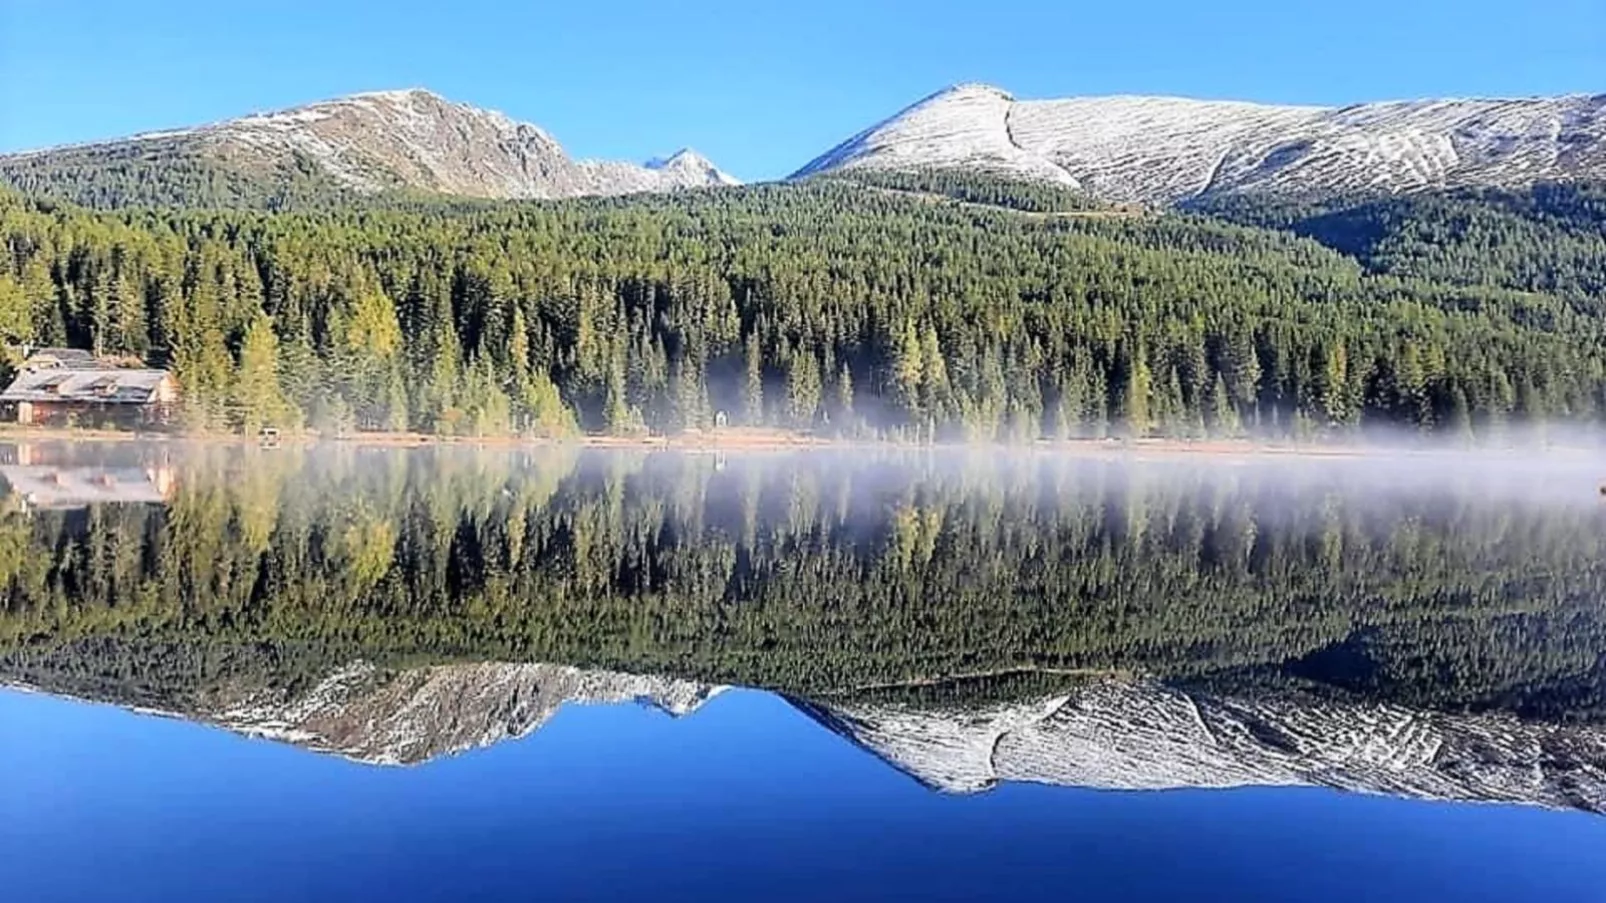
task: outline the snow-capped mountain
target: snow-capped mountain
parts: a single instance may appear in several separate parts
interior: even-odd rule
[[[67,168],[94,177],[94,166],[104,166],[113,172],[130,161],[210,168],[243,181],[273,179],[297,168],[359,195],[402,187],[479,198],[557,198],[651,192],[738,183],[695,152],[683,151],[656,165],[572,160],[550,134],[534,125],[513,120],[501,113],[452,102],[430,92],[418,89],[367,93],[185,129],[146,133],[116,141],[0,156],[0,177]]]
[[[666,178],[694,185],[702,184],[732,186],[741,185],[740,181],[720,170],[707,158],[689,148],[681,150],[667,158],[656,158],[644,164],[647,170],[663,174]]]
[[[844,170],[909,170],[958,167],[1075,187],[1109,201],[1171,204],[1202,196],[1240,191],[1319,195],[1481,185],[1513,186],[1561,178],[1606,178],[1606,94],[1520,99],[1435,100],[1360,104],[1346,107],[1286,106],[1162,97],[1120,96],[1021,101],[994,86],[967,84],[940,91],[853,137],[803,167],[792,178]]]
[[[1512,802],[1606,813],[1606,731],[1594,726],[1529,723],[1505,715],[1459,715],[1418,711],[1390,704],[1337,701],[1300,694],[1240,697],[1182,690],[1149,680],[1100,679],[1060,696],[958,710],[940,710],[857,702],[793,702],[810,716],[928,786],[945,792],[974,793],[1004,782],[1027,782],[1101,789],[1141,790],[1307,785],[1416,798]]]

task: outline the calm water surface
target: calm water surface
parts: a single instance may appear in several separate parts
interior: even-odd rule
[[[1408,456],[1354,460],[1065,459],[1039,455],[828,453],[755,455],[31,445],[0,447],[0,472],[11,489],[0,530],[0,804],[0,885],[11,900],[878,900],[882,899],[1599,900],[1606,896],[1606,534],[1597,467],[1581,457]]]

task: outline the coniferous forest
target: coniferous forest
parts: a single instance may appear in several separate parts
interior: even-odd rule
[[[185,393],[184,426],[197,430],[410,430],[457,435],[677,432],[721,423],[917,441],[1123,436],[1347,437],[1379,427],[1493,441],[1528,423],[1606,418],[1606,194],[1588,184],[1302,204],[1238,198],[1188,212],[1100,215],[1091,202],[976,176],[935,173],[861,183],[839,179],[606,200],[490,203],[409,197],[275,204],[283,209],[83,208],[55,200],[0,194],[0,338],[12,346],[72,345],[173,369]]]

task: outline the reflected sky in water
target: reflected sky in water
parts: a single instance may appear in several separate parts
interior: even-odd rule
[[[1606,528],[1592,458],[1409,457],[1369,460],[1058,460],[1043,456],[889,454],[690,456],[619,453],[0,446],[0,474],[12,491],[0,513],[0,682],[23,689],[0,690],[0,888],[18,901],[411,900],[1602,900],[1606,873]]]
[[[972,797],[935,794],[811,723],[775,695],[737,690],[678,720],[639,706],[570,706],[530,738],[413,768],[379,768],[176,721],[16,692],[0,693],[1,880],[10,899],[29,901],[607,899],[705,900],[1064,899],[1352,900],[1356,899],[1595,900],[1606,877],[1606,818],[1520,807],[1426,803],[1309,789],[1113,793],[1015,784]]]

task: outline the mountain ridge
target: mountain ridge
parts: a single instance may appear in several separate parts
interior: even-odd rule
[[[853,170],[965,169],[1078,188],[1102,200],[1170,205],[1202,197],[1243,191],[1284,194],[1398,193],[1436,187],[1525,185],[1548,179],[1606,177],[1606,94],[1368,102],[1338,107],[1272,104],[1124,94],[1024,101],[996,86],[971,81],[939,90],[838,144],[792,174],[792,179]]]
[[[1029,99],[984,82],[961,82],[932,93],[816,156],[781,182],[837,173],[954,170],[1075,190],[1101,202],[1170,206],[1241,194],[1310,198],[1408,193],[1426,189],[1473,187],[1521,188],[1545,181],[1606,179],[1606,94],[1575,93],[1546,97],[1399,100],[1327,106],[1126,94]],[[641,163],[571,158],[550,131],[494,110],[451,101],[423,87],[370,91],[186,127],[159,129],[116,138],[0,154],[0,182],[26,193],[102,208],[142,205],[282,207],[310,198],[326,201],[401,190],[482,199],[557,199],[661,192],[742,184],[690,147]]]
[[[370,195],[396,190],[418,190],[452,196],[494,199],[555,199],[654,192],[740,184],[701,155],[682,149],[655,167],[619,161],[573,159],[548,130],[497,111],[451,101],[424,88],[372,91],[188,127],[142,132],[126,137],[0,155],[0,180],[34,194],[60,194],[89,206],[117,206],[143,201],[194,203],[184,186],[152,192],[149,185],[182,173],[195,173],[188,181],[205,186],[226,183],[228,196],[267,197],[297,180],[315,183],[327,193]],[[131,182],[128,201],[81,190],[107,183]]]

